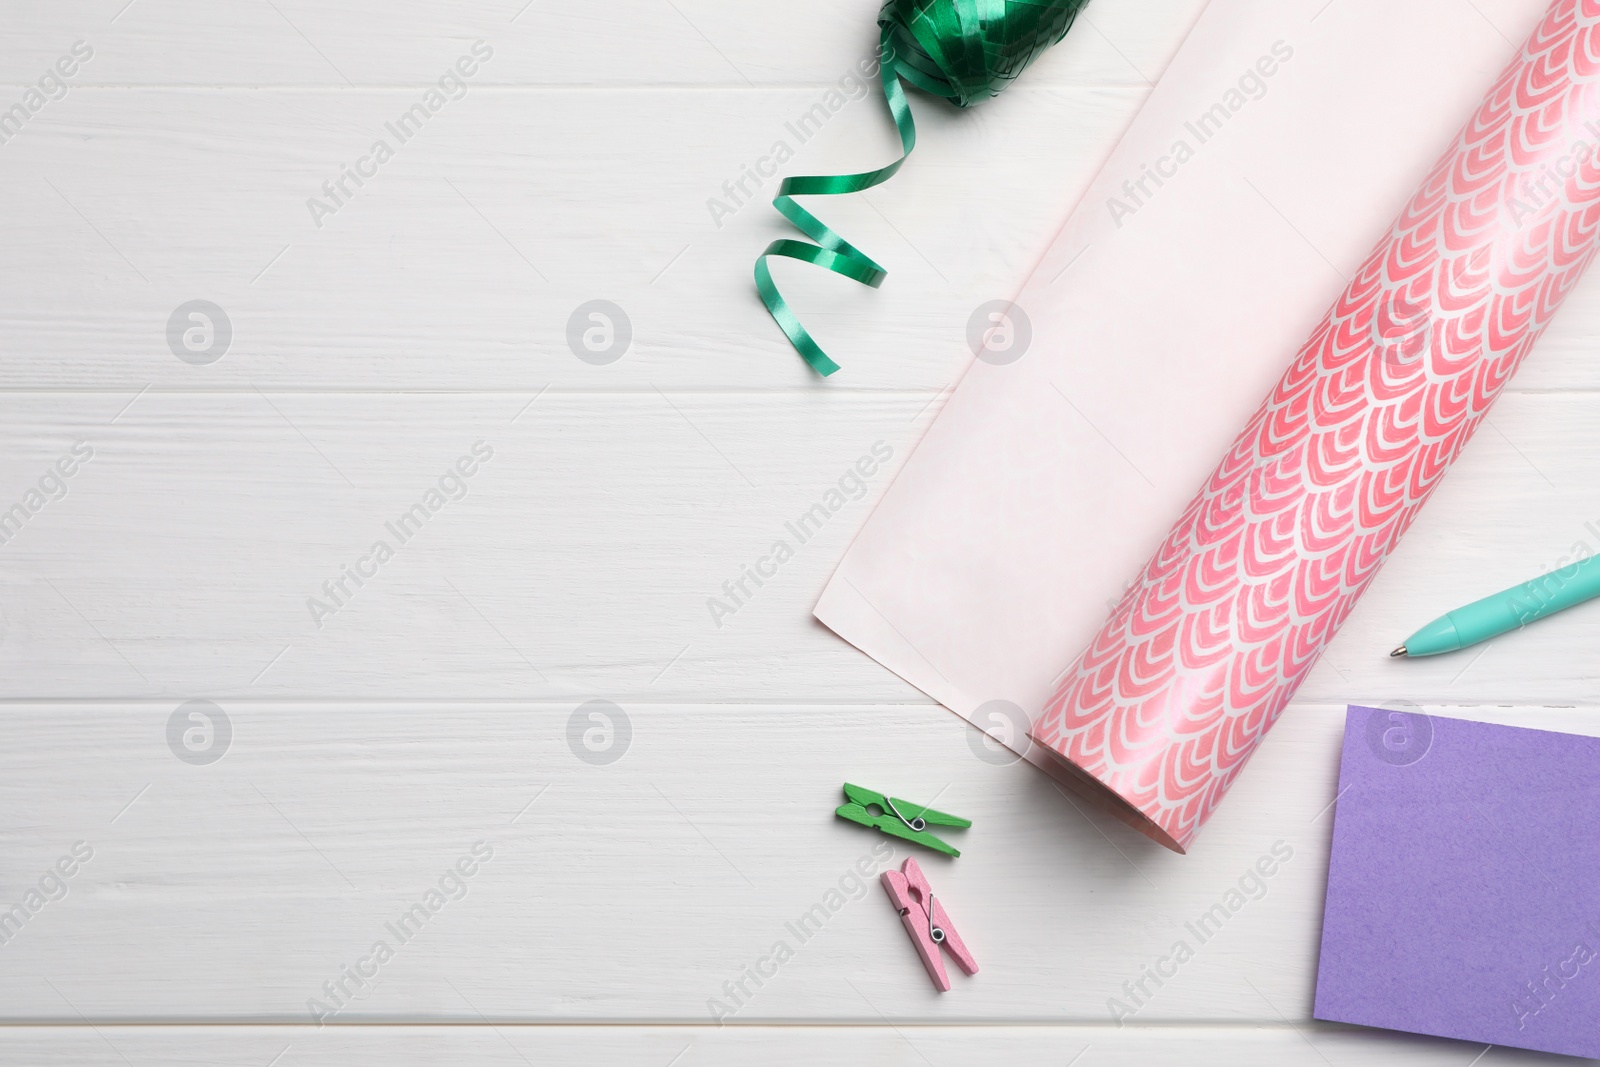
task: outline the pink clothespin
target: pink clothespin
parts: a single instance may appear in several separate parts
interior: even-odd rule
[[[952,988],[940,954],[940,946],[947,950],[966,974],[971,975],[978,971],[978,966],[955,929],[943,907],[936,899],[927,880],[914,858],[908,858],[900,871],[888,870],[881,874],[882,884],[897,911],[937,989],[942,992]]]

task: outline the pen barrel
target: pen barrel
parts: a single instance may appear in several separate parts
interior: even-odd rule
[[[1519,621],[1530,621],[1577,605],[1600,595],[1600,558],[1589,557],[1546,574],[1518,588],[1518,601],[1515,608]]]
[[[1075,770],[1085,790],[1167,847],[1185,851],[1594,255],[1600,206],[1600,0],[1556,0],[1209,477],[1091,645],[1070,666],[1033,726],[1032,738]]]
[[[1590,557],[1542,575],[1537,578],[1450,612],[1465,643],[1479,641],[1518,628],[1528,623],[1574,606],[1600,595],[1600,559]]]

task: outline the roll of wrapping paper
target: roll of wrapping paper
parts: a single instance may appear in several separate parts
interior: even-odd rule
[[[1032,727],[1032,737],[1067,765],[1087,795],[1169,848],[1184,853],[1595,254],[1600,210],[1600,0],[1557,0],[1233,444],[1087,650],[1072,664]]]

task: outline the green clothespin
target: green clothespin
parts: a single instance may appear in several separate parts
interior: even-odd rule
[[[929,825],[965,828],[972,826],[972,821],[884,795],[862,787],[847,783],[842,787],[849,802],[836,809],[837,816],[957,858],[961,852],[926,830]]]

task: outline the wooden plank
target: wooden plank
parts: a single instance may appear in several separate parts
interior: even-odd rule
[[[864,396],[840,410],[821,397],[671,397],[660,393],[389,396],[148,393],[128,405],[130,396],[12,396],[0,406],[17,417],[3,431],[8,509],[80,438],[96,451],[68,484],[68,496],[44,506],[0,552],[8,631],[0,652],[4,695],[292,695],[675,698],[700,693],[791,700],[793,686],[840,700],[921,698],[808,619],[811,600],[906,449],[933,396]],[[814,519],[804,543],[786,528],[843,481],[849,496],[819,532]],[[723,590],[782,541],[791,554],[760,589],[744,578],[743,596]],[[494,453],[469,481],[450,473],[478,442]],[[895,457],[865,480],[854,467],[879,443]],[[412,507],[442,504],[419,533]],[[378,572],[358,588],[344,568]],[[711,598],[734,605],[733,616],[713,616]],[[381,541],[394,555],[380,566],[372,547]]]
[[[881,102],[862,95],[819,124],[801,124],[818,90],[482,90],[436,114],[420,132],[396,125],[416,95],[407,90],[258,92],[100,91],[71,95],[6,144],[0,191],[12,206],[10,240],[0,252],[0,286],[18,296],[0,309],[0,388],[229,388],[406,389],[649,388],[822,388],[779,333],[756,296],[750,270],[759,251],[788,225],[768,206],[780,176],[806,169],[856,169],[893,160],[898,148]],[[850,366],[848,386],[943,388],[971,357],[966,323],[981,302],[1012,295],[1143,98],[1145,89],[1025,88],[967,116],[945,106],[918,105],[923,138],[914,163],[885,190],[818,209],[889,267],[893,280],[876,292],[797,263],[777,267],[787,291]],[[177,355],[167,327],[178,306],[200,297],[221,307],[233,331],[226,349],[204,346],[205,366]],[[632,335],[613,363],[581,359],[570,338],[590,323],[579,307],[600,298],[620,306]],[[369,173],[359,186],[340,169],[360,166]],[[380,139],[394,155],[379,166],[373,147]]]
[[[737,3],[733,0],[612,0],[598,9],[504,0],[472,5],[441,5],[420,0],[358,0],[329,7],[300,0],[221,7],[198,0],[73,0],[61,3],[20,6],[8,24],[8,50],[0,82],[30,84],[77,38],[91,42],[96,55],[71,80],[78,86],[128,85],[350,87],[426,84],[439,76],[475,38],[490,42],[496,55],[481,77],[490,84],[595,86],[684,84],[738,87],[778,84],[827,84],[877,44],[876,7],[843,0],[821,0],[803,5]],[[1030,69],[1029,81],[1052,85],[1113,84],[1142,86],[1158,77],[1206,0],[1148,0],[1143,4],[1097,4],[1074,34]]]
[[[1481,1047],[1376,1031],[1278,1023],[1253,1027],[1217,1026],[1158,1028],[987,1026],[730,1027],[720,1030],[681,1027],[375,1026],[328,1028],[113,1026],[59,1028],[7,1027],[0,1029],[0,1057],[41,1067],[126,1067],[126,1063],[202,1064],[229,1067],[406,1067],[465,1061],[484,1067],[525,1067],[530,1063],[601,1063],[642,1067],[743,1067],[749,1063],[809,1065],[824,1062],[872,1063],[889,1067],[956,1067],[1001,1059],[1017,1067],[1142,1067],[1153,1062],[1236,1067],[1322,1067],[1369,1062],[1404,1062],[1422,1067],[1462,1067]],[[1498,1067],[1534,1067],[1552,1062],[1549,1056],[1496,1048],[1490,1062]]]
[[[1309,1016],[1343,708],[1299,704],[1276,727],[1190,856],[1178,856],[1069,800],[1031,766],[998,764],[954,717],[924,708],[626,704],[604,724],[573,704],[222,702],[201,721],[174,702],[11,704],[0,718],[0,804],[10,815],[0,834],[0,903],[22,902],[79,840],[93,853],[0,947],[0,1017],[12,1022],[287,1022],[497,1021],[750,1023],[820,1019],[841,1023],[994,1021],[1272,1024]],[[973,819],[958,861],[918,855],[983,970],[937,995],[873,877],[910,850],[833,815],[843,780],[879,785]],[[1519,708],[1471,711],[1496,721],[1600,734],[1600,711]],[[1194,953],[1174,977],[1136,997],[1128,987],[1182,939]],[[1187,926],[1250,877],[1248,902],[1200,941]],[[1261,856],[1278,858],[1271,878],[1251,876]],[[169,740],[174,712],[181,727],[212,731]]]
[[[923,702],[925,698],[810,620],[810,607],[841,553],[940,404],[934,394],[587,393],[421,394],[161,393],[14,394],[0,398],[0,514],[28,501],[49,467],[82,439],[96,454],[67,482],[68,496],[45,504],[0,549],[0,698],[484,698],[678,701]],[[1600,448],[1591,431],[1600,396],[1521,394],[1505,397],[1300,692],[1309,701],[1408,699],[1423,703],[1600,703],[1600,681],[1588,652],[1600,638],[1600,606],[1583,607],[1464,655],[1402,663],[1386,653],[1434,615],[1600,547]],[[479,440],[494,451],[455,501],[427,496]],[[411,507],[441,503],[424,528],[390,529]],[[817,503],[834,512],[821,527],[795,525]],[[345,567],[377,572],[357,588]],[[379,566],[372,549],[381,540],[395,555]],[[745,577],[758,562],[772,577]],[[1107,575],[1109,598],[1124,576]],[[872,477],[852,473],[864,458]]]

